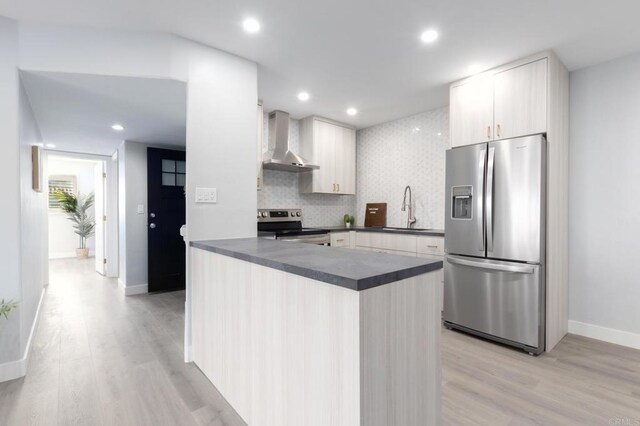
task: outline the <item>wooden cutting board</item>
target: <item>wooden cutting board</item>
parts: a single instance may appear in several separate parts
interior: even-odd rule
[[[386,223],[387,203],[366,203],[365,221],[364,226],[367,227],[385,227]]]

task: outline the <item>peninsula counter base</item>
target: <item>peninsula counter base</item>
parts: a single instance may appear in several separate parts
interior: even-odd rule
[[[193,360],[239,414],[249,425],[308,426],[342,425],[346,426],[439,425],[441,394],[439,281],[435,271],[360,291],[349,289],[197,248],[191,247],[191,259]]]

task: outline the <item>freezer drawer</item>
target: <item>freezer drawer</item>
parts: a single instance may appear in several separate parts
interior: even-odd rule
[[[474,333],[520,347],[530,352],[539,353],[544,350],[544,271],[542,266],[538,265],[470,258],[459,256],[446,256],[444,264],[445,281],[444,290],[444,315],[445,325],[457,326]]]

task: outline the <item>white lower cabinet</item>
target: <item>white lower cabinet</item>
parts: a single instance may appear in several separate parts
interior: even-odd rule
[[[416,257],[444,259],[444,237],[432,236],[428,236],[406,235],[380,232],[353,231],[349,232],[337,232],[331,234],[331,245],[335,247],[351,247],[359,250]],[[437,270],[439,286],[440,309],[443,310],[444,300],[444,269]]]
[[[332,247],[350,247],[350,232],[334,232],[330,234],[330,243]]]

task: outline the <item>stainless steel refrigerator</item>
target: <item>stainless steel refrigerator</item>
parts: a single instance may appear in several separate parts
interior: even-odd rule
[[[458,329],[520,348],[532,354],[544,352],[545,332],[545,252],[546,142],[543,135],[525,137],[454,148],[446,151],[446,185],[445,264],[444,323],[446,327]]]

